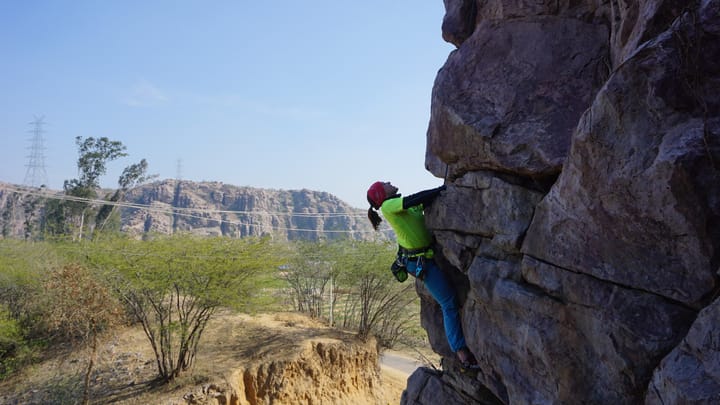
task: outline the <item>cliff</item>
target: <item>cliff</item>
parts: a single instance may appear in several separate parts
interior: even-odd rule
[[[370,225],[365,212],[354,208],[329,193],[309,190],[277,190],[235,186],[216,182],[200,182],[165,180],[139,186],[128,191],[114,208],[120,215],[120,228],[123,232],[137,236],[149,233],[170,234],[178,232],[187,232],[199,235],[239,237],[271,235],[276,238],[290,240],[304,239],[309,240],[344,238],[365,239],[388,236],[388,232],[375,233]],[[65,197],[60,193],[49,190],[29,189],[0,183],[0,227],[3,237],[28,237],[37,233],[41,229],[44,213],[44,204],[51,200]],[[95,201],[90,205],[97,209],[105,204],[101,201]]]
[[[442,37],[456,46],[435,79],[427,141],[426,167],[437,177],[446,177],[447,189],[432,206],[427,218],[441,249],[440,263],[458,287],[467,342],[482,367],[476,375],[460,374],[444,338],[439,308],[421,285],[416,286],[423,297],[422,318],[434,350],[445,356],[445,374],[421,368],[410,378],[403,404],[431,404],[440,395],[449,403],[559,404],[564,403],[624,404],[713,403],[720,401],[720,334],[714,326],[720,316],[718,272],[720,260],[720,1],[624,0],[534,1],[516,0],[446,0]]]
[[[178,232],[190,232],[203,235],[222,235],[236,237],[271,235],[291,240],[304,239],[308,240],[343,238],[365,239],[372,237],[373,231],[364,212],[353,208],[329,193],[307,190],[276,190],[234,186],[216,182],[195,182],[168,180],[138,187],[127,194],[125,200],[131,203],[153,206],[156,210],[130,209],[123,210],[122,231],[138,234],[149,232],[169,233]]]

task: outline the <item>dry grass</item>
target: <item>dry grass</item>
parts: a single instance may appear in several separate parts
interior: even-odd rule
[[[289,357],[307,340],[348,340],[354,338],[351,334],[332,329],[312,319],[294,313],[264,314],[253,316],[223,313],[211,321],[201,340],[201,346],[193,370],[170,384],[160,385],[155,382],[157,368],[154,355],[145,335],[139,327],[125,327],[117,329],[103,340],[92,380],[92,403],[103,404],[184,404],[183,396],[203,385],[220,380],[230,370],[259,359],[281,359]],[[55,352],[47,360],[23,371],[13,378],[0,384],[0,404],[54,403],[77,403],[82,395],[82,375],[87,364],[88,350],[75,350],[64,348]],[[401,393],[405,386],[407,375],[399,371],[382,367],[382,388],[388,403],[399,403]],[[405,351],[411,358],[419,358],[416,353]]]

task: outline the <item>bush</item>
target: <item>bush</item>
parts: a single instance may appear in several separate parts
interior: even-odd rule
[[[351,307],[354,312],[348,316],[355,320],[355,326],[361,339],[373,334],[382,347],[393,347],[398,340],[403,338],[406,333],[417,320],[419,314],[414,311],[412,303],[417,302],[418,298],[414,290],[413,278],[401,284],[394,278],[389,267],[394,261],[397,248],[395,244],[387,242],[355,242],[346,248],[346,252],[339,264],[344,270],[343,282],[356,293],[351,297],[355,302]]]
[[[12,318],[17,320],[25,329],[35,329],[37,320],[37,313],[40,308],[37,304],[37,298],[42,290],[42,282],[51,270],[60,266],[62,262],[48,243],[27,242],[18,240],[0,240],[0,304],[4,305]]]
[[[23,364],[30,352],[28,344],[25,340],[23,332],[21,327],[17,321],[11,317],[8,311],[0,306],[0,379],[4,378],[15,371],[17,367]]]
[[[255,298],[262,296],[258,281],[263,275],[272,274],[277,266],[277,261],[271,258],[272,251],[268,240],[253,239],[199,238],[188,236],[174,236],[141,241],[122,239],[95,243],[96,253],[87,256],[89,263],[103,270],[129,311],[141,324],[155,353],[159,376],[165,381],[172,381],[193,364],[199,341],[208,322],[219,307],[252,308]]]
[[[362,339],[374,334],[382,347],[392,347],[400,340],[406,340],[414,327],[419,325],[418,299],[412,280],[404,283],[398,283],[391,273],[390,266],[395,259],[398,245],[388,242],[348,241],[328,242],[295,242],[281,275],[290,288],[295,309],[315,317],[330,316],[334,321],[335,311],[339,312],[339,326],[348,329],[355,329]],[[332,277],[333,285],[328,285]]]
[[[83,403],[89,403],[90,378],[96,359],[99,335],[108,327],[122,319],[121,307],[105,285],[100,282],[88,269],[76,264],[69,264],[52,272],[44,283],[44,293],[43,298],[46,304],[46,322],[50,330],[59,332],[60,336],[89,346],[91,350],[85,374],[84,384]]]
[[[76,264],[68,264],[50,273],[43,285],[44,289],[43,299],[46,308],[45,321],[51,331],[59,333],[62,338],[84,342],[90,340],[96,340],[98,334],[114,323],[122,319],[122,312],[119,303],[102,282],[86,268]]]
[[[52,269],[60,265],[62,261],[55,253],[53,248],[47,243],[28,242],[19,240],[3,239],[0,243],[0,378],[4,378],[35,358],[38,347],[43,344],[50,334],[45,323],[43,314],[46,306],[40,303],[43,293],[42,282]]]

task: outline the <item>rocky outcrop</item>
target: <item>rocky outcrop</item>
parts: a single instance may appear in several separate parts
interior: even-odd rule
[[[435,79],[428,132],[426,166],[435,176],[448,178],[448,188],[428,213],[428,224],[434,231],[443,256],[439,260],[459,289],[465,337],[482,366],[478,374],[452,379],[422,368],[410,379],[403,404],[425,404],[422,385],[438,385],[437,392],[452,391],[450,403],[489,403],[478,387],[489,389],[497,402],[514,404],[537,403],[716,403],[720,397],[717,332],[720,250],[720,1],[600,0],[549,2],[447,0],[442,37],[457,46]],[[422,316],[432,344],[453,371],[453,357],[446,344],[438,308],[421,285]]]
[[[120,213],[120,231],[139,237],[148,233],[167,234],[182,232],[200,235],[238,237],[271,235],[281,240],[311,240],[345,238],[366,239],[389,236],[388,226],[383,226],[380,233],[373,230],[364,211],[350,206],[336,197],[326,192],[306,190],[277,190],[235,186],[216,182],[198,182],[165,180],[139,186],[127,192],[114,209]],[[37,236],[41,229],[44,215],[44,203],[66,197],[60,192],[0,184],[0,237],[28,238]],[[99,201],[90,204],[97,209],[104,204]]]
[[[42,215],[42,202],[35,196],[11,191],[14,187],[0,182],[0,238],[30,238],[32,233],[38,228],[39,222]]]
[[[127,194],[125,200],[131,203],[149,205],[149,209],[127,209],[123,211],[123,230],[130,233],[140,234],[148,232],[168,233],[179,232],[189,232],[201,235],[220,235],[237,237],[271,235],[289,240],[302,239],[310,240],[344,238],[364,239],[374,235],[363,211],[351,207],[329,193],[306,190],[276,190],[234,186],[216,182],[195,182],[167,180],[137,187]]]

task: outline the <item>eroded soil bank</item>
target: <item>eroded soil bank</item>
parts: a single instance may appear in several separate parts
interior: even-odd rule
[[[130,327],[117,330],[102,342],[92,379],[91,403],[140,404],[349,404],[377,404],[398,403],[407,376],[395,371],[381,368],[378,362],[379,357],[374,341],[363,342],[356,339],[353,334],[341,332],[298,314],[281,313],[252,316],[232,314],[221,314],[207,326],[193,371],[170,385],[156,386],[152,383],[156,373],[155,359],[148,342],[140,328]],[[82,397],[82,377],[89,357],[87,351],[66,349],[55,353],[48,359],[0,385],[0,403],[15,404],[40,403],[78,403]]]

